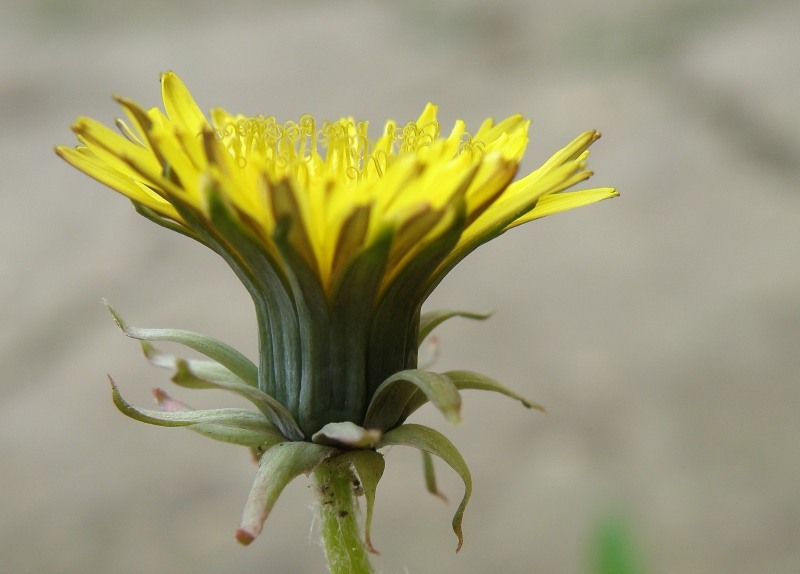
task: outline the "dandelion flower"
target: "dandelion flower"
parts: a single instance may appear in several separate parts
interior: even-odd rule
[[[461,120],[447,133],[441,133],[435,105],[427,104],[417,120],[402,125],[389,120],[373,140],[366,122],[349,118],[320,122],[308,114],[296,121],[280,122],[273,117],[233,115],[218,107],[205,116],[179,77],[171,71],[161,76],[164,109],[145,109],[129,99],[117,97],[127,119],[117,121],[119,133],[90,118],[79,118],[72,127],[81,145],[75,148],[57,147],[57,153],[74,167],[128,197],[142,216],[204,244],[225,259],[253,298],[259,331],[259,355],[257,365],[220,341],[182,330],[133,328],[112,310],[124,333],[141,340],[146,356],[156,365],[175,369],[174,381],[184,387],[227,389],[248,398],[258,410],[226,409],[194,410],[160,390],[155,393],[160,410],[137,409],[124,401],[112,382],[114,401],[125,414],[148,423],[187,427],[216,439],[251,447],[261,462],[236,538],[247,544],[258,534],[282,487],[299,474],[334,469],[348,480],[358,477],[367,501],[367,548],[375,487],[384,469],[379,449],[396,443],[423,450],[430,489],[435,492],[430,455],[440,456],[464,478],[466,494],[452,523],[461,544],[461,519],[471,488],[468,469],[451,443],[435,430],[405,422],[410,413],[430,401],[450,420],[458,420],[461,390],[468,388],[496,391],[536,407],[488,377],[464,371],[438,373],[417,368],[417,347],[436,325],[454,316],[481,317],[460,311],[420,312],[424,301],[452,268],[474,249],[520,224],[618,195],[612,187],[569,191],[592,174],[585,168],[590,146],[601,134],[585,131],[533,172],[518,178],[518,168],[528,142],[529,121],[517,114],[496,122],[488,118],[471,134]],[[152,341],[177,341],[206,355],[208,360],[185,360],[159,352]]]

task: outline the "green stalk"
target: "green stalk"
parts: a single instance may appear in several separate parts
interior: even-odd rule
[[[334,459],[322,461],[314,470],[314,483],[318,498],[321,521],[321,534],[330,574],[369,574],[373,573],[358,521],[359,508],[356,499],[356,488],[357,482],[349,464],[341,464]]]

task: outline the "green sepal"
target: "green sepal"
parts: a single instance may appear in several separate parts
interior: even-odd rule
[[[217,441],[253,449],[263,450],[286,440],[276,429],[272,434],[214,424],[207,424],[206,423],[193,425],[186,428],[200,435]]]
[[[239,527],[236,532],[236,540],[243,545],[251,543],[260,533],[267,518],[279,496],[288,483],[301,474],[309,474],[319,463],[339,452],[333,448],[307,442],[285,442],[273,446],[265,451],[260,459],[257,474],[246,503]]]
[[[164,217],[153,210],[135,201],[132,201],[136,212],[147,219],[165,228],[195,240],[202,244],[210,247],[208,243],[199,235],[189,228],[171,219]]]
[[[455,317],[459,317],[477,320],[484,320],[489,318],[493,312],[485,313],[478,313],[460,310],[441,309],[439,310],[428,311],[421,314],[419,332],[418,345],[421,345],[425,339],[435,328],[448,319]]]
[[[365,536],[365,543],[370,553],[380,554],[373,546],[371,540],[371,528],[376,490],[385,468],[385,461],[383,455],[372,450],[353,450],[337,456],[335,460],[351,464],[355,471],[361,484],[366,503]]]
[[[347,448],[369,449],[374,447],[380,440],[382,433],[376,429],[367,429],[348,421],[329,423],[324,426],[312,436],[312,442],[324,445]]]
[[[356,258],[358,253],[364,249],[370,224],[372,204],[353,205],[348,216],[342,221],[333,252],[333,259],[331,263],[330,276],[331,285],[337,284],[342,273],[344,265]]]
[[[341,272],[336,283],[332,286],[330,310],[330,362],[329,369],[331,380],[336,382],[339,400],[345,400],[349,410],[347,420],[361,422],[369,397],[367,368],[369,363],[370,330],[374,318],[377,293],[386,269],[386,263],[394,234],[394,229],[388,226],[378,230],[370,243],[358,252]],[[337,420],[331,417],[327,420]]]
[[[475,372],[469,371],[456,370],[443,373],[440,375],[450,380],[459,391],[466,390],[480,390],[494,392],[498,393],[519,401],[527,408],[534,409],[545,412],[544,406],[528,400],[507,388],[497,381],[487,376]],[[403,413],[402,420],[406,419],[414,412],[430,400],[425,394],[417,391],[408,401],[405,409]]]
[[[206,196],[208,216],[194,205],[177,196],[171,197],[171,203],[185,223],[178,223],[162,216],[145,206],[133,202],[137,212],[157,224],[191,238],[211,249],[223,258],[243,284],[253,299],[259,326],[259,349],[260,369],[256,371],[256,386],[266,392],[274,394],[276,382],[280,378],[274,368],[273,347],[276,354],[292,346],[285,344],[292,334],[291,326],[269,327],[287,307],[285,293],[277,267],[272,260],[256,247],[219,193],[209,177],[203,177],[202,183]],[[243,372],[238,373],[249,385],[252,380],[252,367],[248,364]],[[271,338],[273,330],[282,335],[281,340],[276,343]],[[276,360],[284,365],[291,365],[290,360],[282,360],[282,355]],[[137,106],[131,106],[128,110],[139,116]],[[203,138],[209,137],[204,131]],[[142,117],[141,121],[150,120]],[[294,316],[290,309],[289,316]]]
[[[401,422],[410,400],[420,392],[441,411],[447,420],[453,423],[460,423],[460,414],[461,398],[454,383],[444,375],[419,369],[410,369],[396,373],[385,380],[378,388],[372,398],[364,420],[364,427],[375,428],[385,432]]]
[[[303,436],[296,422],[288,411],[272,397],[247,384],[225,367],[214,361],[209,360],[185,359],[158,351],[149,341],[140,341],[144,355],[152,365],[176,371],[171,381],[186,388],[203,389],[211,388],[233,392],[249,400],[290,440],[303,440]]]
[[[286,439],[276,428],[272,428],[269,432],[238,428],[212,423],[198,423],[185,428],[203,436],[227,443],[248,447],[255,453],[262,452],[275,444],[286,441]],[[195,410],[182,402],[170,396],[165,392],[159,389],[154,389],[154,395],[159,405],[163,411],[171,412],[182,411],[192,411]]]
[[[449,502],[447,497],[438,489],[432,457],[428,451],[422,450],[421,452],[423,463],[423,470],[426,488],[429,493],[441,499],[445,502]]]
[[[115,405],[123,414],[137,421],[164,427],[192,427],[196,425],[204,425],[197,428],[204,434],[225,442],[230,442],[230,436],[240,436],[243,441],[248,437],[262,436],[264,440],[257,440],[235,443],[247,446],[257,446],[273,439],[285,440],[276,427],[260,413],[246,409],[230,408],[203,410],[183,410],[159,411],[148,409],[137,409],[125,401],[120,394],[114,381],[109,377],[112,389],[112,398]],[[213,434],[214,425],[226,427],[226,431],[218,436]],[[228,429],[236,429],[249,432],[238,434]],[[157,398],[162,391],[157,391]]]
[[[175,329],[151,329],[139,328],[128,325],[110,304],[104,299],[104,303],[125,335],[135,339],[147,341],[164,341],[180,343],[216,361],[227,368],[248,384],[257,386],[258,370],[255,364],[234,348],[218,340],[190,331]]]
[[[395,445],[401,445],[410,446],[425,451],[442,459],[458,474],[464,483],[465,492],[453,518],[452,527],[458,539],[457,552],[461,549],[463,543],[462,524],[464,512],[472,491],[472,481],[470,472],[462,456],[452,443],[444,435],[433,429],[425,426],[414,424],[406,424],[394,428],[385,434],[378,448]]]
[[[428,277],[455,246],[464,229],[466,218],[466,205],[462,198],[449,206],[442,216],[447,226],[436,236],[430,239],[425,244],[391,282],[386,286],[375,313],[371,329],[368,368],[368,396],[372,396],[386,377],[404,369],[417,366],[419,325],[421,307],[427,295],[424,291]]]
[[[213,240],[213,249],[224,258],[240,278],[250,294],[255,306],[259,331],[259,367],[258,388],[277,399],[296,417],[298,408],[295,385],[300,377],[300,340],[293,297],[288,286],[286,277],[274,253],[264,245],[264,240],[252,229],[258,226],[249,217],[229,204],[219,191],[215,182],[208,180],[203,189],[210,219],[208,239]]]
[[[272,238],[282,258],[285,272],[294,299],[299,339],[299,360],[300,370],[295,380],[291,382],[291,392],[297,404],[297,422],[308,437],[331,420],[347,420],[354,417],[347,411],[348,402],[346,395],[352,391],[346,388],[336,389],[327,369],[332,363],[330,359],[330,320],[327,300],[320,284],[318,274],[292,243],[292,238],[306,235],[297,228],[302,228],[302,222],[294,220],[291,215],[285,215],[276,225]],[[288,190],[280,196],[288,196]],[[348,392],[339,394],[339,390]]]
[[[266,418],[278,428],[288,440],[303,440],[304,436],[297,423],[285,407],[269,395],[257,389],[242,382],[214,382],[197,376],[191,369],[186,361],[178,358],[175,365],[176,371],[171,381],[180,386],[195,389],[215,389],[229,391],[239,395],[253,403]]]
[[[157,367],[174,370],[177,368],[177,362],[182,361],[186,364],[191,372],[197,376],[209,382],[239,384],[246,385],[242,379],[234,374],[230,370],[213,360],[195,359],[184,359],[171,354],[165,353],[157,349],[148,341],[140,341],[140,343],[143,353],[150,364]]]

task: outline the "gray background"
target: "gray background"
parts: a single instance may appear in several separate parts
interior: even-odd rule
[[[116,413],[104,377],[112,372],[131,401],[147,405],[153,385],[169,388],[168,373],[147,367],[135,344],[119,333],[99,302],[105,296],[135,325],[191,328],[221,338],[252,354],[256,344],[252,311],[244,290],[215,255],[138,217],[126,201],[58,161],[51,146],[75,142],[67,126],[80,114],[111,122],[119,113],[110,93],[126,94],[148,106],[159,104],[159,71],[178,70],[202,106],[291,119],[309,111],[321,118],[414,119],[428,99],[438,103],[445,130],[460,116],[475,129],[484,116],[521,112],[535,120],[523,170],[529,170],[584,129],[599,128],[605,136],[593,149],[594,185],[617,185],[623,197],[523,226],[485,247],[455,270],[428,305],[497,311],[488,323],[452,322],[440,330],[442,353],[436,368],[471,368],[493,375],[547,406],[549,415],[531,413],[500,397],[466,394],[465,424],[451,429],[435,412],[421,411],[417,420],[444,430],[460,448],[474,472],[475,495],[465,517],[465,548],[456,556],[449,522],[461,489],[458,479],[440,466],[440,482],[453,502],[448,507],[424,492],[415,451],[391,449],[379,494],[373,539],[383,555],[374,562],[381,572],[585,572],[598,521],[615,514],[628,523],[646,572],[800,572],[800,352],[800,246],[798,30],[800,3],[789,1],[472,1],[208,2],[0,1],[0,198],[0,570],[7,572],[212,573],[321,572],[324,568],[311,526],[314,513],[307,479],[300,479],[286,490],[259,540],[244,549],[232,537],[255,469],[245,451],[177,429],[148,428]],[[197,407],[236,403],[223,395],[178,390],[174,393]]]

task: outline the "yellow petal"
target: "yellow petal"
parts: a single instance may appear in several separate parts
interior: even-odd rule
[[[508,161],[498,152],[483,159],[477,172],[466,193],[468,223],[472,222],[484,212],[504,191],[517,172],[518,164],[513,161]]]
[[[130,167],[129,159],[139,164],[148,166],[151,171],[160,172],[161,166],[157,159],[150,150],[134,143],[91,118],[79,118],[72,127],[79,140],[87,146],[100,160],[106,163],[112,168],[132,178],[137,178],[137,172]]]
[[[512,228],[529,221],[564,211],[573,209],[587,205],[606,199],[617,197],[619,194],[615,189],[606,187],[579,191],[546,195],[541,198],[537,203],[534,209],[510,224],[506,229]]]
[[[162,97],[167,115],[172,123],[177,127],[186,131],[193,136],[198,136],[208,125],[207,120],[181,79],[174,72],[168,72],[161,75]]]
[[[598,131],[590,130],[583,133],[555,154],[534,173],[541,172],[545,172],[559,165],[563,165],[564,163],[578,159],[585,159],[585,156],[581,157],[586,151],[589,146],[600,138],[601,134]]]
[[[528,212],[535,208],[539,198],[549,193],[555,192],[564,182],[569,181],[583,165],[577,162],[572,162],[545,173],[534,182],[530,182],[525,179],[517,181],[506,189],[504,193],[479,216],[464,232],[458,246],[470,245],[475,240],[487,240],[500,233],[512,222],[518,219]]]
[[[475,135],[475,139],[485,142],[488,144],[504,134],[509,133],[517,129],[523,124],[527,132],[527,126],[530,122],[524,119],[521,114],[515,114],[504,119],[496,125],[492,120],[487,120],[481,127]]]
[[[423,127],[437,121],[437,115],[438,107],[432,103],[428,102],[426,106],[416,122],[417,126]]]
[[[81,171],[105,185],[123,194],[135,202],[139,203],[165,216],[178,222],[182,221],[175,209],[171,204],[148,189],[121,172],[112,168],[106,163],[102,161],[87,148],[81,147],[76,149],[60,146],[56,148],[56,153],[63,159]]]

